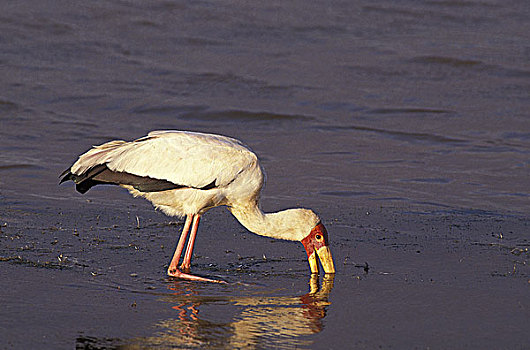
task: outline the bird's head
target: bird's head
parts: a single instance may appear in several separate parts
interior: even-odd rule
[[[231,206],[229,209],[244,226],[251,231],[264,236],[280,239],[295,241],[300,241],[304,246],[308,256],[311,273],[319,273],[318,257],[325,273],[330,274],[335,273],[334,263],[330,252],[328,235],[326,229],[318,217],[312,210],[301,208],[289,209],[274,213],[264,214],[257,207],[253,210],[246,207]]]
[[[321,222],[318,223],[307,236],[300,241],[305,246],[312,275],[319,272],[319,268],[317,259],[317,255],[320,260],[324,273],[329,274],[335,273],[335,270],[333,261],[329,246],[329,242],[327,230]]]

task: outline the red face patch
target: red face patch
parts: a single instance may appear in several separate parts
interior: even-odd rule
[[[322,247],[330,245],[329,244],[327,231],[322,223],[318,223],[311,231],[310,234],[303,239],[301,241],[305,248],[307,253],[308,257],[312,255],[314,252]]]

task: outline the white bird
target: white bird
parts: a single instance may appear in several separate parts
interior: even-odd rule
[[[170,216],[186,217],[183,230],[167,272],[170,276],[190,280],[216,282],[223,282],[189,274],[192,253],[200,219],[208,209],[218,206],[226,206],[242,225],[250,231],[259,235],[285,240],[300,241],[306,249],[311,272],[318,273],[318,255],[325,273],[336,273],[330,251],[327,231],[317,215],[309,209],[289,209],[274,213],[264,213],[259,206],[260,192],[264,183],[264,175],[257,156],[239,140],[219,135],[181,131],[153,131],[146,136],[130,142],[115,140],[94,147],[80,156],[76,162],[62,174],[61,183],[71,179],[76,185],[77,192],[84,193],[93,186],[101,184],[115,184],[127,189],[133,196],[146,198],[158,209]],[[191,232],[180,269],[178,265],[191,226]]]

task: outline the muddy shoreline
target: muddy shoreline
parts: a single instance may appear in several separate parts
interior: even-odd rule
[[[522,234],[528,230],[529,220],[516,216],[464,214],[431,214],[407,212],[401,208],[356,208],[327,219],[337,271],[330,290],[309,303],[303,301],[310,289],[308,270],[302,246],[263,238],[248,233],[222,208],[208,213],[201,228],[205,232],[198,239],[193,269],[195,273],[223,278],[231,283],[226,286],[178,281],[165,277],[165,270],[182,224],[153,211],[147,203],[134,199],[124,208],[106,208],[98,195],[93,199],[64,204],[39,200],[32,203],[21,201],[2,206],[2,298],[5,304],[0,328],[5,348],[28,348],[38,344],[45,348],[65,348],[112,349],[120,346],[166,348],[171,346],[223,348],[246,341],[252,347],[276,345],[282,348],[339,348],[345,341],[360,348],[385,347],[448,347],[523,348],[527,337],[529,268],[527,264],[528,242]],[[264,341],[250,330],[268,321],[272,331],[286,333],[277,339]],[[300,322],[300,327],[286,330],[282,322]],[[329,335],[335,332],[347,334],[339,340]],[[335,208],[321,208],[323,212],[335,212]]]

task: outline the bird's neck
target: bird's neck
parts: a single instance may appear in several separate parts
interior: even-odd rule
[[[286,210],[273,213],[264,213],[256,203],[255,205],[243,206],[233,206],[229,208],[232,213],[245,228],[256,234],[272,238],[297,241],[301,239],[297,227],[296,220],[291,220],[290,210]]]

